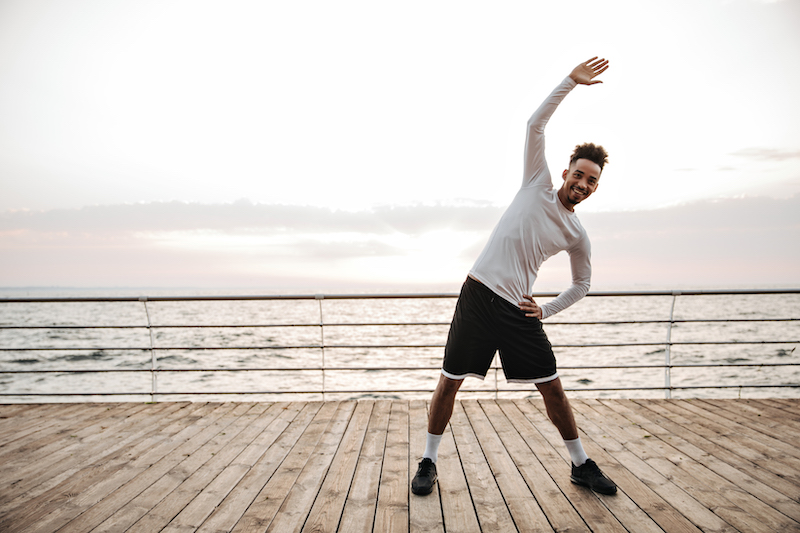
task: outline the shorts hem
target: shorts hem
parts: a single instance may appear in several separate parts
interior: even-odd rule
[[[481,380],[485,380],[485,375],[475,373],[455,374],[450,373],[442,369],[440,373],[446,377],[453,380],[462,380],[468,377],[472,377],[477,378]]]
[[[557,373],[555,373],[549,376],[538,378],[532,378],[528,379],[522,378],[508,378],[505,380],[509,383],[533,384],[544,383],[555,380],[559,377]]]

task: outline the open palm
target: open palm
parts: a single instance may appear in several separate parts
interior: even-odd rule
[[[601,58],[594,57],[579,65],[571,72],[570,77],[578,84],[590,85],[603,82],[600,80],[595,80],[594,78],[605,71],[608,67],[608,60]]]

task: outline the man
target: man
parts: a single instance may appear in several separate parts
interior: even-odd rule
[[[603,148],[589,143],[576,147],[562,176],[563,184],[555,191],[544,154],[544,128],[557,106],[577,84],[592,85],[603,82],[594,79],[608,68],[608,61],[595,57],[577,66],[547,98],[528,121],[522,187],[498,223],[462,287],[448,337],[440,379],[432,399],[425,453],[412,483],[412,491],[419,495],[430,494],[437,479],[436,466],[439,442],[451,416],[457,391],[467,376],[485,378],[495,352],[499,350],[504,373],[509,382],[535,384],[543,397],[548,415],[564,439],[572,461],[571,481],[604,494],[616,494],[617,487],[586,454],[582,446],[572,411],[556,370],[555,358],[540,321],[564,309],[584,297],[589,289],[591,273],[589,240],[573,209],[596,190],[607,155]],[[530,295],[542,261],[563,250],[569,253],[573,281],[571,286],[541,308]]]

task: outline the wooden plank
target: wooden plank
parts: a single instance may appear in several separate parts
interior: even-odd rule
[[[281,464],[305,431],[321,407],[321,402],[304,403],[296,402],[285,406],[277,418],[243,454],[242,464],[252,464],[250,470],[225,498],[198,530],[199,533],[220,532],[230,532],[235,526]]]
[[[302,528],[319,492],[325,477],[349,423],[357,402],[351,401],[339,403],[339,408],[303,469],[297,478],[267,531],[271,531],[279,533],[299,532]]]
[[[72,406],[66,406],[46,419],[36,423],[26,431],[22,429],[0,447],[0,457],[4,463],[4,468],[13,468],[7,465],[7,457],[12,454],[33,456],[43,448],[56,441],[60,441],[65,433],[73,434],[90,425],[97,420],[106,418],[107,410],[102,405],[98,404],[81,410]],[[144,408],[138,405],[134,407],[118,408],[125,411]],[[46,456],[48,452],[44,451],[40,456]]]
[[[703,531],[737,531],[723,519],[712,512],[674,482],[672,478],[663,474],[631,450],[636,440],[646,439],[640,428],[637,436],[629,436],[612,420],[607,421],[603,418],[604,422],[602,433],[611,436],[611,440],[618,442],[621,446],[614,450],[608,449],[609,453],[649,487],[685,517]],[[587,401],[577,402],[583,409],[576,409],[576,419],[587,434],[592,434],[599,429],[592,420],[601,418],[587,410]]]
[[[370,400],[359,401],[325,478],[321,488],[302,530],[307,533],[336,532],[357,465],[360,450],[363,444],[369,421],[375,402]]]
[[[388,431],[380,480],[374,530],[389,533],[407,533],[409,529],[408,500],[410,490],[409,485],[410,481],[408,475],[409,440],[408,403],[404,401],[393,401],[390,413]]]
[[[504,444],[496,430],[497,425],[510,425],[494,401],[477,402],[473,400],[460,402],[463,407],[486,462],[491,470],[504,503],[500,502],[503,510],[508,507],[510,524],[497,524],[491,529],[515,527],[524,531],[535,531],[547,532],[554,531],[552,527]],[[490,422],[482,405],[493,413],[496,419]],[[581,519],[578,526],[582,529],[586,527]],[[482,529],[489,529],[481,522]]]
[[[39,427],[40,424],[56,424],[64,420],[84,416],[87,410],[82,408],[82,404],[68,403],[54,403],[52,404],[32,404],[20,412],[18,420],[17,417],[3,419],[3,429],[2,438],[0,438],[0,445],[6,444],[19,438],[19,432],[14,429],[18,421],[19,429],[26,434],[30,433],[30,429]],[[90,404],[99,408],[102,404]]]
[[[169,434],[173,427],[159,435],[151,436],[138,442],[134,446],[119,451],[111,457],[82,470],[52,489],[35,498],[36,505],[26,507],[34,511],[25,514],[13,513],[0,521],[0,531],[8,521],[21,530],[34,523],[40,527],[62,525],[84,511],[143,471],[166,453],[191,440],[193,436],[204,431],[209,439],[220,430],[213,425],[236,406],[232,404],[208,404],[214,410],[192,424],[190,420],[180,420],[174,429],[181,429],[174,435]],[[211,431],[207,431],[207,426],[211,426]]]
[[[780,409],[786,412],[788,416],[792,416],[794,420],[797,420],[800,415],[800,399],[794,398],[795,399],[781,398],[771,398],[767,399],[752,400],[754,401],[763,403]]]
[[[83,468],[98,461],[137,440],[155,432],[177,419],[185,417],[188,403],[174,405],[154,406],[150,409],[131,411],[116,414],[110,413],[110,417],[74,433],[68,432],[68,437],[53,443],[53,448],[46,457],[30,457],[30,464],[17,469],[14,476],[18,479],[13,488],[18,494],[16,500],[32,498],[51,488]]]
[[[40,518],[56,505],[52,502],[57,502],[63,499],[70,501],[70,494],[77,493],[75,489],[86,483],[92,483],[90,477],[104,472],[102,462],[93,461],[81,468],[74,469],[66,479],[61,479],[62,476],[56,476],[56,480],[60,480],[57,484],[47,483],[51,487],[33,497],[28,497],[30,493],[24,493],[20,495],[10,504],[5,505],[0,515],[13,517],[17,514],[23,514],[27,518],[20,518],[15,521],[21,527],[28,519],[33,520]],[[160,430],[164,435],[169,436],[171,432],[176,432],[191,422],[192,417],[181,417],[171,425]],[[126,464],[129,457],[119,460],[119,458],[132,449],[135,442],[126,448],[118,450],[114,456],[118,459],[117,466],[105,468],[106,475],[112,473]],[[30,508],[35,508],[34,513],[29,518]],[[16,507],[8,507],[12,504],[16,504]]]
[[[597,413],[597,417],[613,427],[612,432],[624,443],[625,447],[646,463],[663,475],[702,505],[737,530],[755,533],[772,531],[772,528],[750,515],[748,511],[759,509],[765,511],[753,501],[730,490],[731,485],[703,465],[689,458],[666,442],[635,424],[630,424],[628,420],[609,407],[597,401],[584,401],[586,415],[591,408]],[[740,508],[739,503],[745,504],[746,509]]]
[[[792,442],[800,436],[787,427],[785,433],[777,438],[771,435],[767,427],[759,424],[751,424],[748,419],[730,411],[717,409],[702,400],[682,400],[679,404],[688,410],[714,423],[727,428],[736,434],[750,439],[778,452],[780,461],[800,473],[800,449]]]
[[[700,434],[745,459],[749,460],[757,465],[786,479],[796,486],[800,483],[800,459],[785,453],[787,445],[774,439],[769,442],[765,442],[768,437],[761,439],[755,438],[747,434],[747,429],[737,424],[723,424],[715,420],[701,409],[684,400],[679,400],[665,405],[671,412],[682,414],[687,422],[687,428]]]
[[[76,464],[59,465],[51,469],[52,477],[46,478],[47,472],[40,473],[43,481],[26,492],[28,482],[34,483],[40,481],[32,477],[27,478],[24,483],[15,484],[14,489],[20,491],[14,499],[0,507],[0,516],[7,514],[16,507],[29,505],[47,491],[56,490],[61,483],[65,483],[85,469],[92,470],[98,462],[115,453],[121,453],[121,449],[125,447],[129,450],[140,438],[160,432],[165,433],[176,432],[193,419],[189,415],[197,408],[183,403],[171,414],[157,420],[147,419],[140,420],[135,424],[124,424],[124,431],[117,427],[113,431],[114,423],[109,421],[109,431],[104,438],[83,448],[73,449],[71,445],[64,445],[64,449],[71,449],[76,460]],[[124,439],[123,434],[132,435]]]
[[[538,400],[516,402],[518,407],[538,430],[555,451],[544,455],[536,450],[540,459],[547,457],[545,464],[560,487],[590,527],[603,521],[604,507],[612,512],[616,518],[631,531],[638,531],[635,527],[629,526],[628,521],[632,518],[634,522],[644,522],[651,530],[653,526],[631,511],[634,505],[643,510],[658,526],[669,532],[689,532],[696,533],[701,531],[633,473],[624,461],[613,455],[613,451],[624,452],[624,447],[599,428],[585,422],[579,426],[583,432],[582,441],[587,451],[618,486],[620,491],[614,496],[595,495],[583,487],[579,487],[566,480],[562,481],[565,464],[569,464],[569,455],[558,432],[545,415],[543,402]],[[572,403],[577,419],[579,403],[573,399]]]
[[[378,496],[381,471],[388,429],[391,406],[391,401],[376,401],[373,408],[360,452],[356,469],[343,511],[339,527],[339,531],[350,533],[368,533],[373,531],[374,519]]]
[[[258,406],[250,404],[242,404],[238,408],[228,413],[220,422],[215,434],[209,438],[195,439],[192,452],[184,453],[185,459],[171,469],[168,474],[173,490],[127,530],[131,532],[142,532],[161,531],[196,497],[209,485],[246,445],[245,443],[235,443],[235,439],[253,420],[245,415]],[[253,439],[259,428],[254,433],[247,435]]]
[[[338,410],[338,402],[324,403],[302,435],[280,466],[239,521],[233,531],[237,533],[242,532],[263,532],[268,528],[306,463],[310,458],[314,451],[325,430]]]
[[[69,423],[72,418],[81,416],[83,412],[77,404],[48,404],[46,405],[31,405],[28,410],[22,412],[19,418],[13,417],[5,419],[4,430],[0,437],[0,451],[4,451],[11,449],[10,445],[23,438],[30,442],[34,441],[42,435],[46,435],[49,429],[55,427],[53,431],[57,431],[65,421]],[[43,432],[38,435],[30,436],[38,432]]]
[[[443,439],[439,461],[440,483],[430,497],[410,496],[408,481],[416,470],[417,454],[424,448],[427,403],[420,401],[375,402],[371,414],[361,401],[350,410],[341,403],[327,417],[311,452],[299,450],[309,447],[309,431],[324,404],[254,404],[147,405],[124,416],[125,409],[72,411],[66,418],[64,406],[25,406],[6,411],[0,405],[0,425],[14,422],[2,413],[17,413],[32,431],[54,414],[58,422],[26,442],[38,442],[37,464],[21,465],[41,482],[20,494],[18,484],[7,483],[9,471],[0,476],[0,490],[13,491],[4,507],[0,505],[0,531],[103,531],[148,530],[220,532],[246,528],[246,515],[269,505],[274,511],[272,520],[258,524],[257,530],[304,531],[383,531],[399,526],[402,531],[480,531],[478,517],[489,525],[498,508],[513,520],[482,529],[531,531],[526,517],[540,507],[555,530],[615,531],[621,526],[638,533],[664,531],[699,531],[686,516],[709,531],[800,531],[799,484],[791,467],[765,453],[778,440],[785,444],[776,452],[786,463],[799,458],[786,447],[795,441],[797,400],[573,400],[586,449],[621,487],[617,497],[598,496],[569,482],[568,453],[539,400],[461,401]],[[666,491],[679,491],[702,511],[678,498],[658,496]],[[48,477],[44,464],[61,473]],[[708,520],[706,513],[721,519],[721,523]],[[494,500],[480,491],[495,491]],[[776,463],[786,475],[776,473]]]
[[[15,497],[30,488],[30,477],[43,470],[39,468],[45,463],[47,467],[49,453],[57,453],[59,449],[63,449],[79,442],[79,437],[74,433],[80,430],[82,423],[79,416],[64,417],[60,416],[63,411],[52,413],[60,419],[50,424],[46,424],[46,429],[30,433],[26,436],[9,443],[3,447],[0,470],[0,477],[9,481],[8,485],[0,488],[0,504],[6,505],[10,498]],[[98,405],[96,411],[86,411],[85,415],[95,415],[108,412]],[[45,474],[50,471],[45,467]]]
[[[171,499],[175,501],[165,507],[180,511],[162,531],[195,531],[250,469],[250,465],[236,461],[272,421],[277,411],[270,411],[267,416],[259,412],[253,413],[258,416],[255,421],[247,420],[248,413],[232,424],[225,431],[225,442],[218,442],[208,449],[212,456],[163,501],[159,505],[164,504]],[[140,527],[139,531],[156,530],[152,527]],[[136,525],[147,522],[145,515]],[[165,514],[168,519],[172,512]],[[234,436],[228,437],[232,432]]]
[[[476,436],[477,429],[472,426],[465,410],[470,401],[458,401],[455,405],[450,423],[463,470],[469,487],[469,492],[476,510],[478,520],[482,531],[510,531],[515,528],[514,522],[492,471]]]
[[[8,418],[14,418],[21,422],[29,416],[41,416],[35,413],[38,411],[41,412],[42,404],[29,404],[17,403],[15,404],[0,404],[0,433],[7,428],[13,428],[13,423],[8,422]],[[52,404],[44,404],[47,405],[54,405]]]
[[[236,427],[242,415],[255,407],[253,404],[232,404],[233,408],[226,411],[212,424],[189,441],[180,454],[184,459],[172,471],[173,477],[188,477],[199,468],[204,471],[200,466],[205,466],[214,455],[230,437],[238,432]],[[102,505],[107,496],[125,490],[125,485],[152,467],[152,459],[139,467],[132,461],[130,471],[121,470],[121,475],[112,476],[108,481],[104,480],[96,484],[79,496],[80,500],[76,502],[75,511],[82,511],[77,518],[81,528],[71,526],[74,519],[64,526],[71,531],[76,530],[88,531],[95,524],[115,511],[116,505]],[[182,497],[184,491],[175,490],[148,514],[160,515],[164,506],[176,499],[176,493]],[[54,522],[59,523],[64,519],[57,513],[51,513],[42,523]],[[157,461],[161,461],[164,457],[160,453],[152,456]],[[79,516],[88,515],[86,520],[81,520]],[[145,531],[155,531],[159,529],[146,528]],[[207,478],[199,483],[207,485]],[[178,488],[186,487],[186,480]],[[104,486],[109,488],[101,492]],[[132,477],[129,472],[136,472]],[[92,509],[98,509],[92,514]]]
[[[633,400],[644,408],[663,417],[659,423],[668,430],[673,431],[705,452],[735,468],[742,471],[782,494],[787,498],[793,499],[797,491],[797,484],[764,468],[760,465],[738,454],[724,446],[725,439],[718,439],[716,433],[701,425],[694,424],[692,420],[686,417],[686,413],[681,410],[672,410],[674,404],[662,401],[654,401],[642,402]],[[762,456],[756,456],[755,460],[761,462]]]
[[[438,481],[445,531],[451,531],[477,533],[481,531],[477,515],[469,491],[465,475],[456,446],[451,420],[443,434],[438,453],[437,468]]]
[[[543,514],[540,518],[534,516],[523,522],[512,509],[516,525],[523,530],[533,529],[536,524],[549,523],[555,531],[578,531],[587,529],[586,524],[537,457],[529,443],[535,446],[533,438],[529,439],[528,435],[535,431],[512,401],[508,400],[482,401],[480,403],[502,444],[540,507]]]
[[[517,420],[518,427],[526,428],[525,437],[532,449],[559,489],[569,500],[589,528],[593,529],[616,528],[615,522],[621,522],[631,531],[650,531],[654,526],[653,522],[641,513],[625,492],[621,492],[612,497],[595,494],[591,491],[571,483],[569,478],[571,461],[561,436],[544,411],[544,406],[542,400],[518,400],[513,403],[527,421]],[[601,449],[593,449],[591,441],[585,442],[589,453],[604,465],[616,463]]]
[[[430,495],[420,496],[410,493],[409,498],[409,528],[411,533],[444,533],[444,527],[439,494],[439,487],[438,482]],[[423,400],[414,400],[409,402],[409,479],[413,479],[417,469],[426,445],[428,414],[427,402]]]
[[[788,531],[799,526],[796,517],[800,517],[800,505],[771,488],[693,445],[677,434],[662,427],[660,416],[657,420],[652,416],[645,413],[641,406],[632,402],[616,401],[608,406],[628,420],[661,439],[679,452],[678,458],[681,462],[681,454],[691,458],[706,467],[701,476],[704,483],[710,482],[712,487],[721,487],[727,498],[752,515],[758,517],[765,524],[775,531]]]
[[[800,429],[800,414],[794,414],[783,408],[784,404],[771,402],[764,400],[726,400],[704,399],[703,402],[713,405],[716,408],[720,408],[739,413],[749,416],[752,421],[768,425],[770,427],[780,427],[783,425],[788,425],[796,430]]]
[[[754,438],[759,438],[758,434],[767,435],[780,441],[797,442],[800,438],[800,426],[794,427],[793,422],[777,413],[773,410],[767,409],[755,409],[742,402],[716,402],[702,399],[695,402],[695,405],[701,406],[717,415],[742,425],[753,431]],[[800,457],[800,453],[795,446],[791,446],[794,457]]]
[[[171,460],[167,456],[102,500],[68,524],[70,532],[78,533],[91,530],[110,518],[156,483],[162,498],[175,498],[181,492],[180,487],[188,484],[186,475],[193,471],[192,476],[196,476],[201,464],[207,468],[212,460],[223,463],[246,447],[276,417],[280,410],[280,406],[261,403],[253,406],[230,424],[219,434],[191,453],[172,452]],[[201,489],[212,493],[217,494],[220,481],[216,478],[213,485]],[[215,503],[209,502],[208,513],[215,507]],[[237,416],[237,411],[232,411],[231,416]],[[183,493],[191,492],[184,488]],[[226,472],[226,479],[230,477]]]
[[[719,410],[701,400],[679,400],[677,404],[695,415],[696,420],[698,415],[704,419],[702,423],[709,420],[709,426],[722,427],[738,436],[744,437],[760,444],[760,448],[771,448],[778,453],[777,457],[780,461],[794,470],[800,472],[800,449],[792,442],[793,432],[789,431],[781,437],[776,438],[762,430],[765,428],[753,429],[745,418],[725,410]]]

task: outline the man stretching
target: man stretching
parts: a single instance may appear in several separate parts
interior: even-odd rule
[[[495,228],[462,287],[449,332],[440,379],[432,398],[425,453],[412,483],[413,494],[430,494],[437,479],[436,464],[439,444],[453,410],[456,394],[466,376],[484,378],[498,349],[507,382],[535,384],[543,397],[547,413],[564,440],[572,460],[571,481],[603,494],[615,494],[617,487],[586,454],[582,446],[572,411],[557,373],[555,357],[540,320],[556,314],[584,297],[589,290],[591,273],[589,240],[573,209],[596,190],[607,155],[603,148],[590,143],[577,146],[562,174],[563,184],[555,191],[544,153],[544,128],[559,103],[577,84],[590,85],[601,83],[596,77],[608,68],[608,61],[595,57],[577,66],[546,99],[528,121],[522,186]],[[540,266],[546,259],[564,249],[569,253],[573,284],[546,305],[538,306],[530,294]]]

